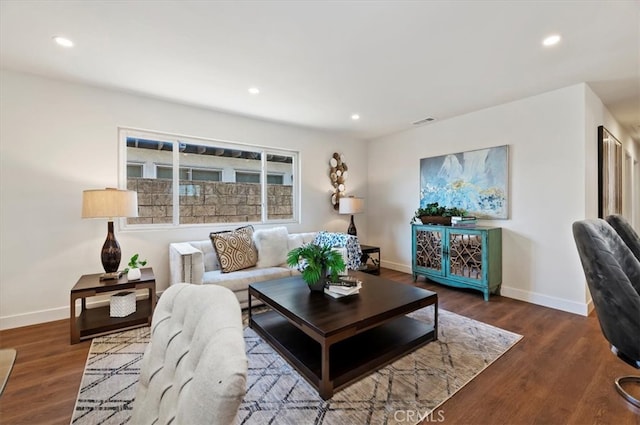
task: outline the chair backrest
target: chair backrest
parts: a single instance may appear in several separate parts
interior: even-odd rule
[[[639,261],[640,259],[640,236],[635,231],[627,220],[623,216],[617,215],[611,215],[604,218],[618,234]]]
[[[151,330],[151,340],[144,354],[133,411],[131,424],[194,424],[213,424],[228,425],[234,421],[241,401],[246,391],[247,364],[240,307],[236,297],[229,289],[216,285],[206,285],[174,284],[164,291],[154,312]]]
[[[573,233],[588,285],[604,336],[621,354],[636,362],[640,360],[640,263],[613,228],[603,219],[589,219],[575,222],[573,226]]]

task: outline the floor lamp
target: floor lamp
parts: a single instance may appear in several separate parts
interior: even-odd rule
[[[363,212],[364,202],[363,198],[349,197],[344,197],[339,199],[339,214],[351,214],[350,223],[348,228],[347,233],[354,236],[357,236],[357,230],[354,221],[353,215]]]
[[[120,274],[118,270],[121,258],[121,250],[114,233],[113,219],[120,217],[138,217],[137,196],[136,191],[122,190],[111,188],[91,190],[83,190],[82,218],[108,218],[108,230],[107,237],[101,251],[101,260],[105,273],[101,275],[100,280],[115,279],[119,278]]]

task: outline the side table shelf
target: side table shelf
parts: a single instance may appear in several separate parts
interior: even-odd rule
[[[70,338],[71,344],[79,343],[80,341],[113,332],[138,327],[150,325],[156,302],[156,296],[155,279],[152,268],[143,268],[141,279],[134,281],[128,281],[126,275],[117,280],[99,281],[100,274],[83,275],[72,289],[70,295]],[[140,290],[147,289],[148,293],[147,299],[136,300],[136,311],[125,317],[110,317],[110,305],[93,308],[87,308],[87,298],[127,290]],[[76,302],[79,298],[81,302],[81,313],[76,316]]]
[[[361,264],[361,268],[358,270],[368,273],[378,275],[380,274],[380,248],[376,246],[362,245],[360,245],[362,251]],[[375,257],[370,256],[374,253]]]

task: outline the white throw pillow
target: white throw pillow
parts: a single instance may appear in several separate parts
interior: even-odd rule
[[[304,239],[302,234],[289,234],[288,237],[288,250],[290,251],[296,248],[298,248],[304,245]]]
[[[258,253],[258,261],[256,266],[259,268],[272,267],[285,264],[288,251],[288,231],[286,227],[275,227],[277,228],[255,230],[254,235],[254,240]]]

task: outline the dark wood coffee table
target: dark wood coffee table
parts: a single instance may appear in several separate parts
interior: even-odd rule
[[[316,388],[323,399],[328,399],[339,389],[427,343],[437,339],[437,293],[360,272],[354,272],[363,283],[359,294],[336,299],[322,293],[312,293],[300,276],[258,283],[250,284],[248,304],[250,327],[272,346]],[[434,325],[407,317],[406,314],[429,305],[434,305]],[[251,300],[253,296],[272,308],[264,313],[252,314]]]

